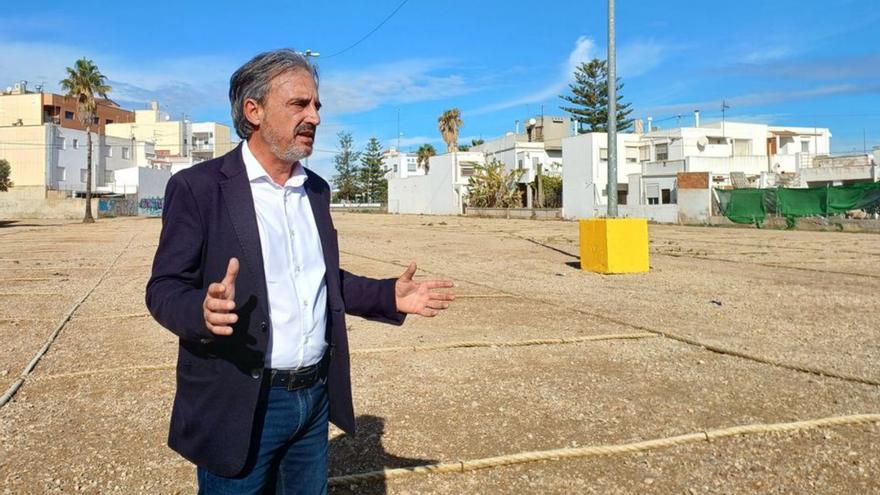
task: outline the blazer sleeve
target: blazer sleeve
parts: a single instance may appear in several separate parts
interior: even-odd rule
[[[396,279],[375,279],[359,276],[340,269],[340,277],[343,297],[346,313],[370,320],[396,325],[400,325],[404,322],[406,314],[396,311],[395,288]]]
[[[166,188],[163,210],[161,235],[153,263],[152,274],[146,286],[146,306],[157,322],[184,340],[201,341],[213,338],[213,334],[206,328],[202,306],[207,292],[203,282],[202,255],[205,233],[192,189],[182,173],[172,177]]]

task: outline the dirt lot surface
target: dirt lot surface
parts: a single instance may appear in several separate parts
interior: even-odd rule
[[[419,276],[452,278],[458,298],[451,310],[435,320],[412,317],[400,328],[350,318],[354,391],[360,431],[356,439],[331,430],[331,476],[569,448],[617,445],[745,425],[781,423],[880,412],[880,235],[651,226],[651,273],[607,277],[579,270],[576,223],[334,213],[345,269],[373,277],[398,276],[410,259],[419,262]],[[11,401],[0,409],[0,493],[195,493],[194,469],[165,446],[174,382],[175,338],[147,316],[142,296],[161,223],[154,219],[118,219],[90,225],[58,222],[0,222],[0,394],[12,384],[54,331],[60,328],[57,338]],[[880,424],[867,422],[772,433],[754,433],[628,453],[538,461],[458,473],[413,475],[380,482],[357,481],[333,486],[337,493],[880,493]],[[456,347],[463,342],[485,342],[480,346]]]

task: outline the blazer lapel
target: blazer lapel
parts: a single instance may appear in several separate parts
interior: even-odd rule
[[[268,315],[266,283],[262,253],[253,197],[241,152],[241,144],[237,149],[227,155],[221,171],[228,178],[219,183],[224,196],[224,202],[232,222],[233,227],[244,254],[244,262],[251,270],[257,278],[256,285],[261,290],[260,299],[261,303],[266,305],[265,310]]]

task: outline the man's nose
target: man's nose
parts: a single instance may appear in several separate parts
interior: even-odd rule
[[[308,106],[307,113],[304,119],[304,121],[311,124],[315,126],[319,125],[321,120],[320,118],[319,111],[316,106],[313,104]]]

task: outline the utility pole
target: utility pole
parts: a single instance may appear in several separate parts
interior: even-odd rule
[[[722,100],[722,136],[726,145],[728,145],[726,136],[725,127],[725,123],[726,109],[731,108],[727,105],[725,100]],[[733,149],[731,144],[730,147],[730,155],[733,156]]]
[[[608,96],[607,137],[608,172],[607,185],[607,217],[616,218],[618,213],[617,196],[617,141],[616,67],[615,31],[614,0],[608,0],[608,23],[607,92]]]

